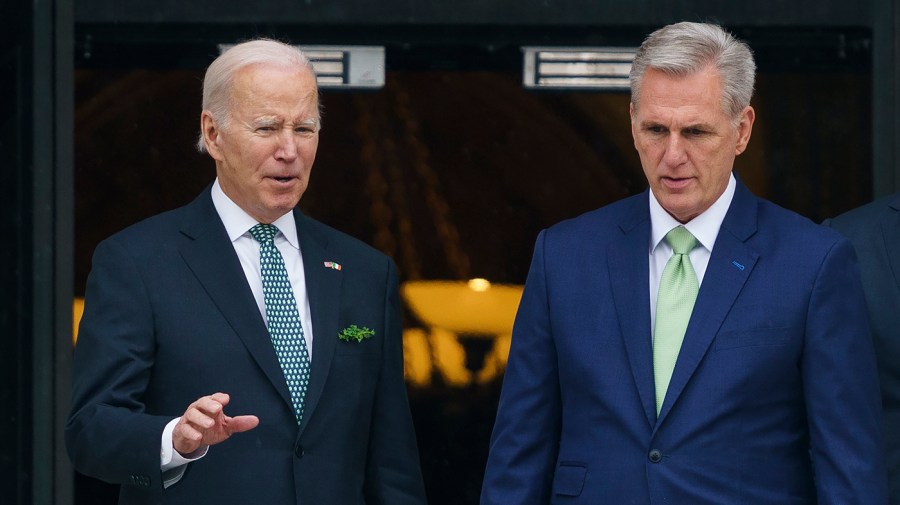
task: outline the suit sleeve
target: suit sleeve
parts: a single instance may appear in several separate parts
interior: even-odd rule
[[[138,268],[125,249],[112,240],[99,244],[94,256],[92,270],[88,280],[84,315],[81,321],[74,359],[73,403],[65,431],[66,445],[75,467],[80,472],[112,483],[132,485],[161,491],[160,446],[161,434],[165,425],[171,418],[144,414],[142,395],[147,386],[154,360],[154,328],[150,302]]]
[[[871,505],[887,503],[886,474],[881,431],[881,411],[879,387],[873,349],[868,327],[866,309],[857,263],[850,242],[841,238],[825,257],[813,289],[808,310],[806,343],[801,363],[810,434],[811,453],[819,504],[848,504]]]
[[[481,496],[481,505],[516,505],[549,503],[553,474],[559,448],[561,404],[557,356],[551,326],[550,309],[552,301],[548,293],[544,251],[547,231],[543,231],[538,237],[530,270],[515,321],[507,368],[505,373],[498,412],[491,439],[490,449]]]
[[[396,269],[392,261],[387,259],[388,266],[385,287],[385,331],[382,366],[380,370],[374,405],[364,491],[366,496],[366,503],[376,505],[425,505],[426,501],[413,423],[411,418],[403,372],[402,337],[402,326]]]

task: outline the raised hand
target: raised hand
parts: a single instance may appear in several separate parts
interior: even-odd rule
[[[181,455],[186,456],[205,446],[215,445],[228,439],[232,434],[247,431],[256,427],[259,423],[259,419],[255,416],[249,415],[230,417],[224,414],[224,407],[228,405],[230,398],[228,394],[219,392],[212,395],[203,397],[192,403],[181,417],[173,431],[173,446]]]

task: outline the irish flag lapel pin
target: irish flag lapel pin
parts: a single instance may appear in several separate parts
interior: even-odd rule
[[[342,268],[340,264],[336,262],[330,261],[324,261],[324,266],[331,269],[340,271]]]

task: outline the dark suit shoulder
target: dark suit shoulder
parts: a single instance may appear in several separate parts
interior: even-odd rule
[[[890,231],[900,232],[900,193],[891,196],[883,197],[860,207],[851,210],[823,223],[848,238],[853,244],[862,265],[868,288],[889,279],[884,273],[891,270],[891,251],[897,251],[897,234]]]
[[[866,229],[871,229],[878,218],[889,213],[896,213],[900,208],[900,193],[883,197],[874,201],[846,212],[826,222],[828,226],[830,226],[848,236],[852,236],[864,233]]]
[[[602,241],[617,237],[621,234],[612,232],[623,226],[630,226],[644,219],[649,219],[648,200],[646,191],[560,222],[547,229],[548,237],[568,238],[588,235]]]
[[[179,230],[183,222],[187,207],[185,206],[149,217],[131,225],[102,241],[100,245],[114,243],[130,251],[137,256],[148,254],[178,239],[180,235]]]
[[[808,218],[764,199],[758,199],[758,224],[759,230],[750,240],[763,250],[785,250],[803,254],[810,258],[825,254],[840,242],[847,240],[840,233],[816,223]]]

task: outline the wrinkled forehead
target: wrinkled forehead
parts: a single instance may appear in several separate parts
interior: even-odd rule
[[[229,100],[231,109],[250,107],[256,109],[272,107],[287,104],[296,104],[311,108],[311,112],[318,116],[318,106],[319,102],[318,89],[314,73],[308,68],[301,66],[287,66],[268,64],[245,65],[234,73]]]

